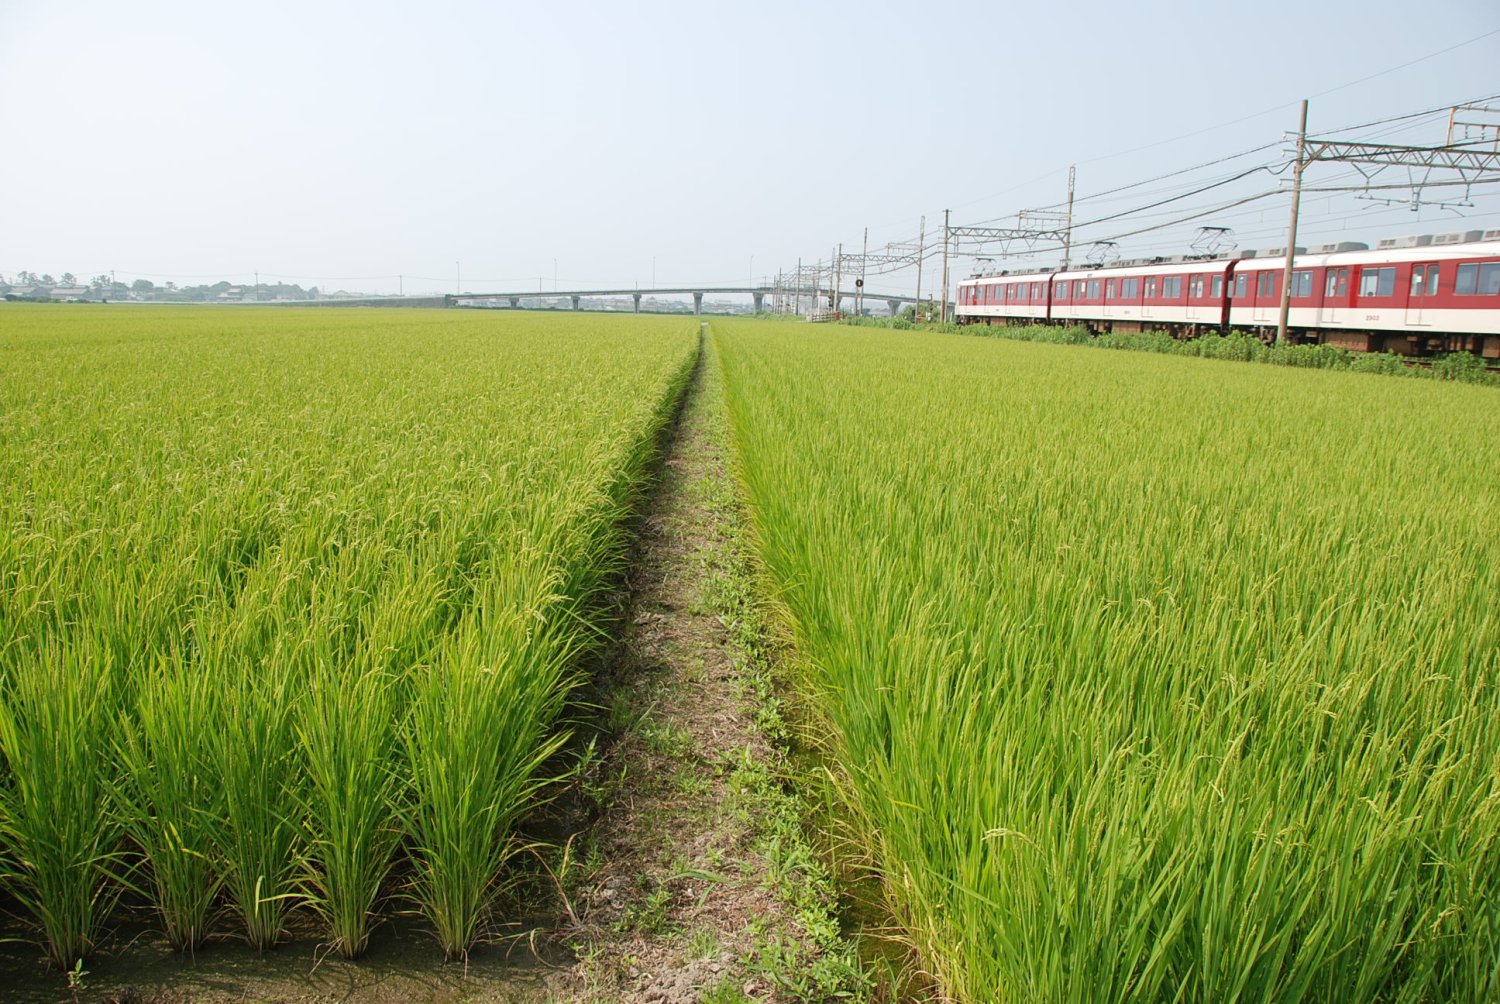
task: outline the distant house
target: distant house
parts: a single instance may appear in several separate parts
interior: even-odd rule
[[[91,299],[93,292],[90,287],[74,285],[75,286],[61,286],[53,287],[47,294],[51,299],[61,301],[77,301]]]

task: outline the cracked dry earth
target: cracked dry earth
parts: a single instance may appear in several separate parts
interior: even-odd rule
[[[585,877],[575,889],[573,907],[579,916],[578,963],[554,980],[549,1000],[659,1002],[792,1000],[745,963],[759,944],[803,941],[785,900],[770,888],[766,863],[758,852],[754,796],[746,788],[746,770],[776,764],[781,754],[757,727],[748,656],[731,637],[723,602],[737,546],[724,512],[736,499],[726,464],[728,434],[716,361],[707,346],[649,506],[630,583],[633,603],[610,717],[623,720],[624,736],[605,757],[599,775],[614,789],[586,852]]]

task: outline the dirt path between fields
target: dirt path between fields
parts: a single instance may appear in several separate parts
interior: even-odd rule
[[[710,341],[663,462],[662,476],[648,505],[630,585],[632,604],[609,714],[624,730],[595,773],[609,806],[586,842],[572,904],[581,924],[573,940],[580,962],[553,982],[554,999],[595,1002],[710,1002],[814,1000],[853,980],[841,942],[809,933],[811,916],[832,924],[830,888],[800,834],[800,804],[781,784],[785,754],[772,737],[782,729],[758,635],[753,584],[741,528],[742,513],[728,465],[731,445],[717,360]]]

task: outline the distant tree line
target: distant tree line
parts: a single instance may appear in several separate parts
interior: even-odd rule
[[[22,269],[8,281],[4,275],[0,275],[0,287],[9,287],[8,294],[14,294],[17,289],[36,290],[44,294],[35,298],[46,298],[45,292],[53,289],[86,286],[92,299],[141,299],[198,302],[219,300],[230,296],[244,300],[317,299],[321,295],[317,286],[305,288],[293,283],[273,283],[243,284],[221,281],[211,284],[180,286],[170,280],[158,286],[151,279],[139,278],[127,284],[104,274],[94,276],[82,284],[72,272],[65,272],[58,278],[48,273],[38,273]]]

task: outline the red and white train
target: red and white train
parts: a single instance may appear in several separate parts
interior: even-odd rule
[[[1336,245],[1294,255],[1288,330],[1289,341],[1325,343],[1351,349],[1417,355],[1465,350],[1492,360],[1500,359],[1500,231],[1381,242],[1414,246],[1369,250],[1362,245]],[[1006,272],[964,280],[958,285],[955,309],[959,323],[1083,325],[1095,333],[1161,330],[1183,337],[1238,331],[1270,336],[1277,327],[1285,260],[1283,251],[1212,258],[1164,260],[1060,271]]]

